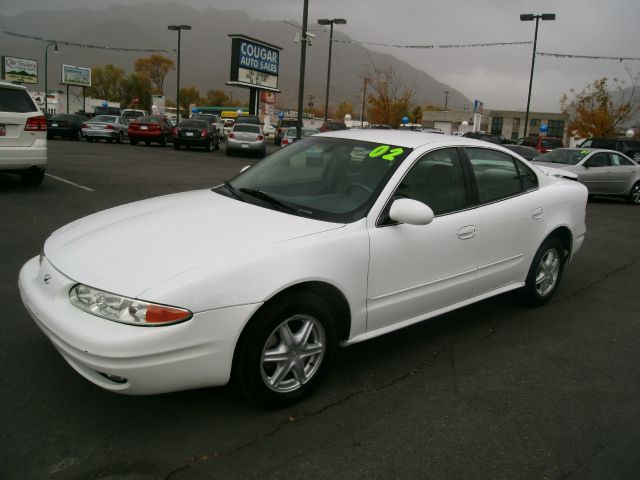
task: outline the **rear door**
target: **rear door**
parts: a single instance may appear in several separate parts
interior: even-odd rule
[[[44,138],[44,132],[30,131],[25,131],[25,126],[28,118],[41,115],[37,107],[26,90],[4,85],[0,87],[0,147],[28,147],[34,144],[37,138]]]

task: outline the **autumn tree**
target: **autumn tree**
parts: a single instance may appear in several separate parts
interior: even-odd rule
[[[200,98],[200,93],[198,88],[193,86],[188,86],[180,89],[179,93],[180,97],[180,105],[181,109],[186,109],[191,104],[196,104],[201,103]]]
[[[148,76],[157,94],[164,95],[164,91],[163,87],[165,78],[169,71],[174,69],[174,61],[159,54],[154,54],[147,57],[138,58],[134,65],[135,72],[139,74],[144,74]]]
[[[409,87],[403,83],[400,77],[390,64],[382,67],[373,65],[368,73],[366,74],[373,93],[368,96],[368,100],[369,106],[367,110],[369,122],[389,125],[393,127],[398,127],[401,122],[401,118],[409,112],[412,104],[415,93],[414,89]]]
[[[609,79],[605,77],[595,81],[580,92],[576,92],[574,88],[570,90],[571,99],[565,93],[560,99],[561,111],[569,116],[567,128],[576,138],[603,137],[614,137],[624,124],[640,111],[640,100],[638,88],[640,81],[640,74],[634,76],[629,70],[630,84],[614,78],[610,87]]]
[[[92,86],[87,89],[86,95],[94,98],[103,99],[109,101],[120,101],[123,94],[123,88],[125,80],[125,73],[123,69],[115,66],[111,63],[101,67],[92,67]]]
[[[153,89],[150,78],[145,74],[134,72],[125,78],[122,99],[121,101],[123,105],[127,105],[134,108],[141,108],[151,113],[151,97]],[[138,97],[138,105],[133,104],[133,97]]]
[[[351,102],[344,101],[339,104],[335,113],[335,119],[340,120],[344,119],[345,115],[348,114],[352,114],[353,112],[353,106]]]
[[[208,106],[226,106],[230,105],[230,99],[228,95],[223,91],[218,89],[216,90],[211,89],[207,91],[206,96],[203,100]]]

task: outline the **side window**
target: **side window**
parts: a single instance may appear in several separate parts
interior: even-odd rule
[[[538,179],[535,173],[527,166],[519,161],[515,162],[520,177],[522,186],[525,191],[536,189],[538,186]]]
[[[589,139],[590,140],[586,140],[579,146],[582,148],[587,148],[592,146],[593,141]]]
[[[516,165],[516,160],[504,153],[493,150],[478,148],[467,148],[466,151],[469,157],[476,181],[479,195],[479,199],[481,203],[491,202],[512,196],[521,193],[525,190],[523,176],[526,172],[523,167],[522,174]],[[533,179],[529,178],[529,184]],[[532,171],[528,173],[534,175]]]
[[[608,153],[597,153],[591,157],[586,161],[584,165],[588,167],[605,167],[609,165]]]
[[[632,162],[618,154],[614,154],[610,153],[609,155],[612,167],[613,166],[626,166],[633,165]]]
[[[396,195],[401,198],[410,198],[424,203],[430,207],[436,215],[458,210],[466,206],[466,193],[461,165],[456,149],[451,148],[430,152],[417,161],[404,178],[396,191]]]

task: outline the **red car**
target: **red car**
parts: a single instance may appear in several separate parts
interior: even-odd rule
[[[536,149],[539,153],[544,153],[555,150],[555,149],[564,147],[563,143],[561,139],[555,137],[543,136],[533,136],[533,135],[527,138],[523,138],[519,140],[518,145],[528,146]]]
[[[144,142],[147,146],[152,142],[158,143],[164,147],[173,135],[173,127],[166,117],[162,116],[144,116],[131,121],[128,127],[128,131],[129,141],[131,145],[135,145],[139,142]]]

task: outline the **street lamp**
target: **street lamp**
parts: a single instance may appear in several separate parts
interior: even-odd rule
[[[176,105],[176,125],[179,121],[180,117],[180,110],[179,112],[180,104],[180,99],[179,95],[180,85],[180,70],[181,32],[183,30],[190,30],[193,28],[189,25],[169,25],[167,29],[178,32],[178,38],[177,61],[177,82]]]
[[[524,137],[527,137],[528,131],[528,123],[533,76],[535,63],[538,28],[539,19],[546,20],[556,20],[556,14],[543,14],[539,15],[529,14],[520,14],[520,21],[533,21],[535,18],[535,33],[534,37],[532,61],[528,94],[527,104],[525,118]]]
[[[44,83],[45,97],[45,114],[48,113],[48,48],[53,45],[54,49],[53,51],[56,55],[59,51],[57,42],[49,42],[45,49],[45,65],[44,69],[45,77]]]
[[[333,30],[334,24],[345,24],[347,23],[346,19],[336,18],[338,19],[320,19],[316,22],[320,25],[330,25],[330,40],[329,47],[328,68],[327,79],[326,92],[325,105],[324,120],[327,121],[328,119],[329,95],[330,84],[331,66],[332,51],[333,35]]]

